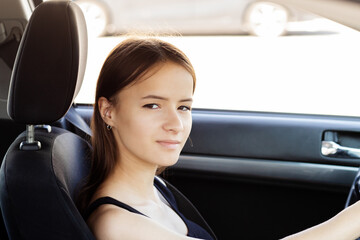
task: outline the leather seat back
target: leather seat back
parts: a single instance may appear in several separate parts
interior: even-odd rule
[[[8,112],[13,121],[29,125],[27,131],[18,136],[7,151],[0,170],[0,204],[5,225],[10,239],[95,239],[76,207],[74,201],[80,186],[89,169],[89,157],[91,153],[91,148],[86,140],[64,129],[47,126],[64,116],[72,104],[73,100],[80,88],[85,68],[87,45],[86,27],[84,17],[79,7],[70,1],[49,1],[39,5],[32,14],[20,44],[12,74],[8,99]]]

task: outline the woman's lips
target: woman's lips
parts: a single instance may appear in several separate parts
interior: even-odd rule
[[[176,140],[160,140],[156,142],[158,143],[162,146],[168,149],[177,149],[179,146],[181,142]]]

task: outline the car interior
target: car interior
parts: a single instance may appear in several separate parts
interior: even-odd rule
[[[0,227],[0,239],[95,239],[74,204],[79,186],[87,174],[91,150],[89,125],[92,115],[92,105],[73,103],[81,87],[86,65],[88,43],[85,20],[79,7],[73,1],[49,1],[3,0],[0,4],[0,157],[2,161],[0,172],[0,204],[2,216]],[[219,239],[278,239],[325,221],[360,198],[358,169],[360,162],[360,118],[358,117],[202,109],[193,109],[192,144],[187,143],[182,152],[178,163],[163,172],[161,176],[183,193],[198,210]],[[360,4],[356,1],[343,1],[340,6],[335,3],[339,1],[321,0],[317,5],[307,1],[293,1],[294,3],[360,31]],[[345,11],[328,11],[341,7]]]

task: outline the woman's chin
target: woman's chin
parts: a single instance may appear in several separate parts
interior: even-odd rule
[[[161,161],[159,162],[159,166],[165,167],[169,167],[174,165],[178,162],[179,156],[179,155],[174,156],[176,157],[170,156],[172,157],[165,158]]]

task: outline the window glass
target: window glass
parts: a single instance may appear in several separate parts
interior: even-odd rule
[[[101,66],[109,51],[121,41],[128,32],[146,32],[159,33],[161,38],[172,43],[184,51],[193,63],[197,76],[197,85],[194,98],[194,108],[296,113],[360,116],[359,93],[360,71],[358,57],[360,53],[360,32],[293,7],[274,4],[253,4],[254,1],[206,0],[146,1],[134,0],[130,1],[110,0],[79,0],[75,2],[81,6],[87,19],[89,36],[89,46],[87,68],[82,88],[76,99],[77,103],[93,104],[96,82]]]

